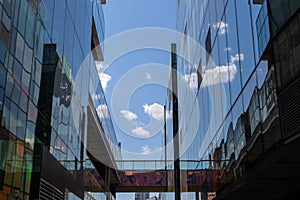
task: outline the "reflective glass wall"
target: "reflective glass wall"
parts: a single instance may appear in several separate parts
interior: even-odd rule
[[[262,154],[281,141],[282,135],[280,129],[277,90],[277,84],[276,71],[272,54],[261,58],[261,51],[259,51],[258,39],[268,34],[266,30],[257,25],[257,19],[261,24],[268,23],[261,9],[265,9],[265,5],[255,4],[251,1],[243,0],[181,0],[178,9],[177,29],[184,35],[177,41],[178,67],[179,76],[184,77],[182,82],[178,86],[178,97],[180,102],[179,121],[180,146],[183,160],[210,160],[209,168],[218,170],[218,176],[212,178],[217,181],[212,190],[219,191],[228,184],[239,179]],[[195,137],[192,137],[192,144],[183,139],[196,129]],[[188,183],[184,181],[182,188],[187,188]],[[266,46],[267,42],[261,45]]]
[[[99,191],[103,191],[101,184],[103,181],[88,155],[87,144],[90,117],[88,113],[88,108],[95,111],[94,120],[101,124],[101,129],[98,134],[103,134],[110,144],[110,151],[113,157],[120,157],[116,138],[100,81],[98,75],[94,56],[91,52],[92,48],[100,44],[104,39],[104,29],[105,25],[101,1],[69,0],[0,0],[0,119],[1,123],[0,132],[0,199],[7,199],[12,198],[29,199],[31,186],[37,186],[38,182],[32,183],[33,174],[39,173],[42,167],[40,147],[46,148],[63,167],[68,170],[70,174],[84,184],[98,185]],[[83,176],[89,170],[98,174],[99,180],[95,181],[95,177],[91,175]],[[76,195],[70,191],[70,199],[77,199]],[[97,38],[96,42],[91,44],[92,38]],[[103,195],[110,195],[108,192],[97,195]],[[95,29],[96,33],[91,32]]]
[[[35,137],[34,137],[38,112],[38,101],[40,89],[41,76],[43,56],[44,32],[43,21],[45,12],[45,8],[43,2],[32,2],[20,0],[2,0],[0,3],[0,81],[0,118],[1,122],[0,133],[0,196],[1,199],[13,198],[28,199],[30,191],[31,175],[33,168],[33,157]]]

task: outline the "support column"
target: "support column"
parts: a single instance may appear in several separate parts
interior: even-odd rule
[[[195,194],[196,200],[200,200],[199,197],[199,192],[195,192]]]
[[[178,112],[178,93],[177,72],[177,55],[176,44],[172,44],[171,47],[171,51],[172,77],[171,75],[172,83],[173,104],[173,138],[174,158],[174,178],[175,184],[174,182],[175,190],[175,200],[180,200],[181,198],[181,194],[180,189],[181,191],[180,181],[181,183],[180,176],[180,168],[179,147],[179,139]]]

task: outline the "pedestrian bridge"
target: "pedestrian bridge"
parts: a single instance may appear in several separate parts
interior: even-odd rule
[[[174,192],[174,165],[173,161],[151,161],[120,161],[116,163],[119,167],[119,173],[121,178],[121,182],[120,186],[116,188],[116,192],[134,192],[138,191],[145,192]],[[182,183],[189,183],[186,185],[182,185],[182,191],[196,192],[197,191],[201,192],[202,188],[205,188],[206,191],[213,191],[215,180],[217,179],[218,171],[216,166],[213,166],[213,162],[205,160],[197,161],[187,160],[181,160],[180,163],[180,167],[181,177]]]
[[[112,179],[110,185],[113,185],[115,192],[174,192],[174,161],[154,160],[127,160],[125,161],[115,161],[118,167],[117,172],[119,176],[119,181]],[[188,183],[186,184],[182,184],[182,191],[195,192],[214,191],[219,170],[219,167],[211,160],[198,160],[200,161],[192,160],[180,160],[180,171],[182,183]],[[90,169],[88,172],[89,180],[92,176],[93,182],[86,181],[85,185],[88,190],[96,192],[99,185],[105,187],[104,182],[95,169]]]

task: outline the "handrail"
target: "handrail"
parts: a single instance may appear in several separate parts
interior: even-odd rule
[[[161,171],[166,169],[169,170],[173,170],[174,168],[174,160],[117,160],[116,163],[118,167],[118,170],[123,171]],[[214,169],[216,170],[220,168],[219,162],[220,163],[225,161],[227,160],[180,160],[181,170],[195,171],[196,170]],[[167,168],[165,165],[167,162]]]

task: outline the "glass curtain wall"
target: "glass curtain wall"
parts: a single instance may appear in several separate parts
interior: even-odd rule
[[[219,191],[226,185],[244,175],[251,163],[281,139],[280,132],[279,124],[276,81],[275,70],[271,59],[260,59],[257,33],[256,20],[262,7],[249,1],[237,0],[182,0],[179,5],[177,16],[177,30],[185,35],[178,39],[178,73],[184,76],[187,83],[178,86],[178,97],[182,100],[180,109],[186,112],[181,111],[179,130],[180,138],[184,138],[198,123],[196,136],[185,153],[183,153],[182,159],[199,160],[210,160],[210,167],[217,170],[219,174],[214,177],[214,191]],[[186,104],[188,98],[186,90],[194,90],[196,104]],[[201,47],[200,51],[186,44],[187,37],[198,42]],[[200,83],[200,87],[193,87],[192,78],[197,70],[201,76],[196,76]],[[187,144],[182,141],[180,149],[186,149]],[[188,183],[184,182],[182,188],[188,188]],[[196,107],[200,112],[195,114]],[[194,121],[199,119],[199,123]]]
[[[92,26],[96,26],[98,42],[104,41],[104,29],[105,25],[101,1],[69,0],[0,0],[0,120],[1,124],[0,131],[0,199],[7,199],[12,198],[29,199],[32,173],[40,168],[33,168],[34,153],[36,144],[43,144],[60,163],[73,174],[78,170],[89,168],[95,169],[86,153],[86,143],[88,122],[87,107],[89,103],[98,115],[97,120],[101,121],[103,133],[111,144],[111,150],[116,158],[119,152],[117,148],[118,144],[107,107],[105,98],[99,78],[94,57],[90,54],[91,50]],[[69,198],[74,199],[76,195],[72,194]],[[47,100],[42,103],[41,99]],[[40,90],[42,83],[44,87]]]

